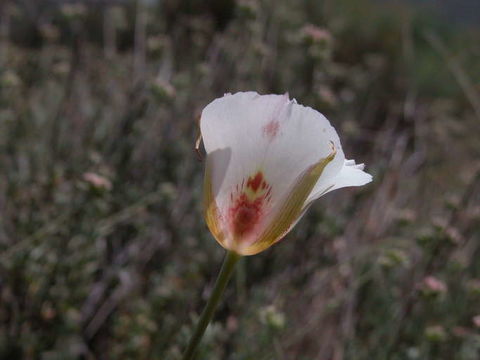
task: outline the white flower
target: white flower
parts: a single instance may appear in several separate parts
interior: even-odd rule
[[[330,191],[349,186],[360,186],[370,182],[373,177],[363,171],[364,164],[356,165],[354,160],[346,160],[337,133],[324,116],[315,110],[298,104],[286,95],[260,95],[255,92],[243,92],[218,98],[204,108],[200,122],[201,131],[207,155],[204,189],[206,223],[217,241],[225,248],[242,255],[252,255],[264,250],[285,236],[300,218],[313,201]]]

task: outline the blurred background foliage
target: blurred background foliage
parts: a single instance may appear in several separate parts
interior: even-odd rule
[[[436,2],[426,1],[418,8],[412,2],[360,0],[166,0],[132,1],[2,0],[0,10],[0,359],[179,359],[212,286],[224,253],[206,229],[201,210],[203,165],[193,150],[201,108],[227,91],[255,90],[261,93],[286,93],[326,114],[340,133],[346,154],[366,164],[375,181],[364,188],[336,191],[319,200],[287,239],[258,256],[243,259],[199,351],[198,358],[239,360],[442,359],[474,360],[480,358],[480,33],[476,1]]]

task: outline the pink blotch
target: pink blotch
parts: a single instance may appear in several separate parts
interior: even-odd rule
[[[229,221],[232,232],[237,236],[242,237],[252,232],[252,231],[260,220],[263,210],[264,200],[263,196],[252,201],[245,194],[241,194],[234,202],[229,210]]]
[[[263,134],[271,140],[277,136],[280,126],[280,125],[279,121],[275,120],[271,120],[270,122],[266,124],[263,128]]]
[[[255,193],[256,192],[264,180],[263,181],[263,176],[262,172],[258,171],[254,177],[249,177],[248,181],[247,182],[247,187],[252,189]]]
[[[265,210],[265,206],[271,201],[271,186],[265,179],[262,172],[258,171],[252,176],[248,177],[246,183],[246,187],[254,194],[253,198],[245,193],[243,190],[244,179],[242,182],[242,191],[240,192],[237,185],[235,194],[230,193],[230,198],[231,204],[228,213],[228,221],[232,233],[239,237],[243,237],[248,235],[253,232],[255,228],[260,221]]]

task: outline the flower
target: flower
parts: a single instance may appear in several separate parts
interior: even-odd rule
[[[105,177],[95,173],[91,172],[87,172],[83,174],[83,179],[88,183],[94,188],[104,190],[111,190],[112,186],[112,184],[109,179]]]
[[[447,334],[444,327],[440,325],[435,325],[433,326],[428,326],[425,330],[425,334],[428,340],[432,342],[436,342],[437,343],[445,341],[447,337]]]
[[[423,290],[426,295],[436,295],[444,293],[446,293],[448,289],[445,283],[437,278],[433,276],[428,276],[423,279]]]
[[[302,29],[303,34],[305,39],[310,42],[315,43],[327,43],[332,41],[332,37],[330,33],[326,30],[311,24],[306,24]]]
[[[472,321],[475,326],[475,327],[480,328],[480,315],[477,315],[473,317],[472,320]]]
[[[288,95],[260,95],[255,92],[242,92],[226,95],[213,101],[204,108],[200,121],[200,129],[207,155],[204,186],[204,210],[207,225],[218,242],[225,248],[241,255],[251,255],[261,252],[283,238],[298,221],[314,200],[330,191],[349,186],[360,186],[370,182],[372,177],[363,171],[364,164],[356,165],[354,160],[346,160],[336,131],[322,114],[313,109],[300,105],[294,100],[290,100]]]

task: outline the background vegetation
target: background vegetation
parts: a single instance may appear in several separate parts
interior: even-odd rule
[[[474,360],[480,358],[480,33],[477,25],[456,24],[427,8],[417,10],[404,3],[360,0],[275,0],[97,1],[0,1],[0,359],[179,359],[225,254],[206,229],[201,211],[203,165],[193,150],[197,130],[196,120],[205,104],[224,93],[242,90],[289,94],[326,114],[340,133],[346,154],[366,164],[375,181],[364,188],[337,191],[322,198],[286,239],[262,254],[244,259],[202,344],[198,358],[238,360],[443,359]]]

